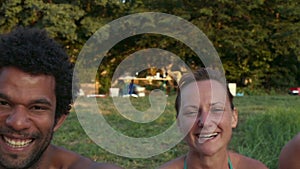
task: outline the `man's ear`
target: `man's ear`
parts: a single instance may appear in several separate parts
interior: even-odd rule
[[[238,123],[238,111],[235,107],[232,113],[232,117],[231,124],[232,128],[236,128]]]
[[[66,119],[67,117],[67,115],[63,114],[64,115],[60,115],[62,116],[56,120],[56,123],[53,130],[54,132],[61,127],[61,126]]]

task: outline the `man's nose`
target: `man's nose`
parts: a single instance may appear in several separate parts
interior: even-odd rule
[[[28,113],[29,113],[26,107],[22,106],[16,106],[16,107],[11,110],[13,110],[6,120],[6,125],[13,129],[17,131],[22,131],[20,130],[28,129],[30,126],[30,121],[28,117]]]

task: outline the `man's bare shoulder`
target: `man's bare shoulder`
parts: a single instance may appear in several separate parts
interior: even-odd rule
[[[246,169],[254,169],[252,168],[259,169],[268,169],[268,167],[260,161],[245,156],[234,152],[230,152],[230,157],[232,162],[235,167],[233,168]]]
[[[184,157],[186,156],[183,156],[179,157],[170,161],[169,161],[165,163],[159,167],[157,168],[160,169],[183,169],[184,165]]]
[[[81,168],[90,169],[124,169],[116,165],[112,164],[105,163],[101,163],[95,162],[90,160],[88,163],[82,164],[84,163],[79,164],[75,164],[75,165],[70,167],[70,169],[83,169]]]
[[[300,133],[298,133],[295,137],[286,144],[282,149],[280,153],[279,160],[279,168],[282,169],[287,169],[285,168],[294,169],[299,169],[300,165],[299,159],[300,153]]]
[[[295,137],[286,144],[282,149],[281,154],[284,155],[286,153],[297,153],[295,154],[289,154],[291,155],[295,155],[297,154],[298,156],[298,152],[300,155],[299,149],[300,151],[300,133],[298,133]]]
[[[52,160],[53,162],[51,163],[55,164],[55,169],[58,165],[59,168],[78,169],[83,169],[81,168],[90,169],[122,169],[122,168],[118,166],[113,164],[103,163],[96,162],[90,159],[80,155],[76,153],[65,149],[60,147],[52,146],[52,147],[54,151],[52,152],[56,155],[55,156]]]
[[[80,156],[78,162],[73,163],[68,169],[84,169],[82,168],[87,169],[122,169],[122,168],[116,165],[107,163],[101,163],[93,161],[89,159],[85,158],[81,156],[81,158]]]

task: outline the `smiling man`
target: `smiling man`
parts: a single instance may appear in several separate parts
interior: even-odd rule
[[[106,168],[114,169],[120,167],[110,164],[105,164],[97,163],[76,153],[51,144],[53,134],[63,123],[70,111],[72,100],[72,79],[73,65],[70,63],[67,55],[61,46],[52,39],[48,37],[45,31],[32,28],[18,28],[10,33],[1,35],[0,40],[0,155],[0,169],[14,168],[17,169],[67,169]]]

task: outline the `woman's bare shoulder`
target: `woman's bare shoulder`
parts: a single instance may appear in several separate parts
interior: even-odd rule
[[[165,163],[159,167],[157,168],[160,169],[183,169],[184,167],[184,160],[185,156],[180,156],[182,157],[179,157],[170,161],[169,161]]]
[[[230,152],[230,157],[234,167],[232,168],[245,169],[254,169],[252,168],[259,169],[268,169],[268,167],[260,161],[255,159],[244,156],[244,155],[233,152]]]

